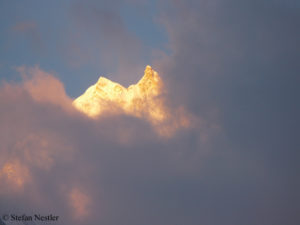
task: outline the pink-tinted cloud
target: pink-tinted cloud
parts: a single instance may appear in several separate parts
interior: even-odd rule
[[[38,66],[32,68],[28,68],[23,66],[17,68],[17,71],[24,77],[24,81],[23,86],[24,90],[28,92],[35,101],[41,103],[46,103],[56,105],[69,112],[72,110],[71,105],[72,100],[67,96],[65,92],[64,85],[56,78],[51,74],[41,70]]]
[[[201,122],[202,130],[197,127],[187,130],[178,129],[177,133],[169,139],[161,138],[149,123],[142,119],[124,115],[105,115],[96,120],[91,119],[72,108],[71,100],[66,94],[62,83],[50,73],[42,70],[37,66],[32,68],[24,67],[17,68],[23,77],[23,82],[18,84],[3,83],[0,89],[0,119],[1,123],[0,132],[0,197],[5,204],[0,206],[1,210],[15,212],[15,202],[18,202],[18,211],[25,213],[35,211],[42,213],[53,213],[60,216],[60,224],[97,224],[106,222],[111,224],[126,218],[126,214],[130,215],[129,221],[134,221],[134,210],[150,210],[153,206],[144,205],[139,209],[140,202],[143,198],[138,192],[147,190],[147,186],[156,185],[168,177],[177,174],[184,174],[198,166],[197,159],[202,154],[194,153],[193,161],[185,162],[184,158],[189,158],[189,149],[186,135],[192,132],[197,138],[196,144],[206,148],[207,144],[203,144],[199,137],[204,135],[203,130],[208,122]]]
[[[90,204],[91,200],[89,196],[80,190],[76,188],[72,188],[70,191],[69,196],[69,201],[70,205],[74,211],[73,214],[74,219],[77,220],[82,220],[86,219],[89,215],[90,208]]]

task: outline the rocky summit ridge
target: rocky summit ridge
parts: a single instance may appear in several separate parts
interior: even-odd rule
[[[73,101],[73,106],[83,113],[92,118],[96,118],[105,112],[113,113],[114,112],[122,112],[139,117],[146,117],[154,121],[161,121],[164,119],[165,115],[163,104],[159,99],[163,88],[163,83],[158,73],[151,68],[151,66],[147,65],[144,72],[144,76],[135,84],[131,85],[127,88],[118,83],[112,81],[104,77],[100,77],[97,82],[97,83],[88,88],[84,93]]]

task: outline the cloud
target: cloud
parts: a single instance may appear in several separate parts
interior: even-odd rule
[[[197,153],[191,152],[197,149],[189,150],[188,139],[196,135],[197,146],[202,142],[204,147],[209,142],[200,140],[209,132],[203,130],[206,123],[201,124],[202,128],[196,127],[189,130],[180,130],[168,139],[161,138],[149,122],[142,119],[124,115],[104,115],[96,120],[90,118],[82,114],[72,107],[72,100],[66,95],[63,84],[50,73],[42,70],[38,66],[31,68],[25,66],[17,68],[23,78],[22,83],[3,83],[0,89],[1,118],[0,165],[0,177],[1,183],[0,196],[1,200],[0,210],[15,213],[29,213],[54,214],[60,216],[59,224],[86,224],[113,223],[136,224],[140,221],[146,222],[148,216],[146,212],[154,207],[146,204],[139,209],[143,197],[141,193],[150,191],[169,176],[177,176],[185,171],[198,166],[196,162],[191,163],[180,161],[186,157],[199,157]],[[145,214],[139,219],[135,217],[135,210]],[[145,200],[151,204],[148,193]],[[18,208],[14,205],[18,201]],[[128,219],[125,212],[129,213]]]
[[[43,71],[38,67],[36,66],[32,68],[28,68],[23,66],[17,68],[17,70],[24,78],[24,90],[28,92],[35,102],[46,103],[56,105],[67,111],[71,111],[71,106],[72,100],[66,95],[64,87],[62,83],[51,74]]]
[[[89,201],[90,203],[90,198],[85,194],[81,191],[75,188],[73,188],[70,193],[70,197],[69,195],[70,201],[69,199],[71,207],[74,209],[74,213],[73,214],[75,218],[76,219],[80,220],[84,220],[89,214],[90,209],[88,209]]]
[[[295,123],[299,121],[298,115],[299,107],[294,104],[299,96],[299,90],[294,83],[298,81],[299,67],[295,60],[299,57],[299,22],[299,8],[290,8],[291,1],[237,1],[233,0],[217,1],[175,1],[161,2],[160,7],[162,8],[160,21],[167,29],[170,47],[170,54],[166,54],[160,57],[154,64],[171,88],[174,102],[184,102],[186,108],[197,115],[201,115],[208,120],[217,121],[221,128],[225,143],[218,138],[214,150],[221,149],[231,159],[221,160],[230,164],[243,173],[234,175],[233,171],[223,174],[229,189],[213,192],[223,200],[218,201],[211,196],[211,201],[207,200],[211,207],[207,215],[203,215],[202,220],[204,224],[233,224],[247,222],[253,224],[260,224],[263,217],[266,224],[279,224],[283,223],[298,224],[299,216],[294,211],[300,209],[292,199],[296,194],[298,163],[292,158],[298,155]],[[239,197],[232,193],[238,185]],[[230,179],[235,183],[231,185],[227,183]],[[259,216],[251,219],[251,213]],[[221,207],[212,206],[218,202]],[[227,200],[225,192],[231,196]],[[265,181],[259,178],[263,174]],[[221,181],[220,176],[216,181]]]
[[[30,182],[31,178],[29,172],[27,168],[20,164],[20,162],[16,160],[17,161],[11,161],[4,164],[1,171],[0,172],[0,178],[2,183],[2,188],[3,188],[5,189],[0,191],[6,193],[11,191],[13,192],[17,192],[23,189],[25,184],[25,182]],[[3,184],[7,184],[5,185],[3,185]]]
[[[148,54],[140,39],[132,32],[128,28],[120,13],[120,9],[127,4],[120,1],[116,1],[112,2],[108,1],[98,2],[92,0],[90,1],[75,1],[71,3],[68,15],[71,23],[70,29],[66,34],[67,38],[62,47],[62,53],[70,64],[76,68],[80,68],[80,66],[89,66],[95,68],[99,71],[106,71],[110,73],[109,75],[113,76],[113,80],[117,80],[126,85],[138,78],[136,75],[142,73],[144,66],[143,57]]]
[[[36,22],[34,21],[19,21],[21,22],[17,22],[14,26],[10,27],[14,34],[22,37],[29,42],[31,47],[34,51],[38,53],[42,53],[45,49],[40,30]]]

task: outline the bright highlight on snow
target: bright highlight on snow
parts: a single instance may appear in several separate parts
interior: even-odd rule
[[[122,113],[140,118],[146,119],[148,121],[159,131],[159,133],[165,136],[170,136],[178,127],[188,127],[190,123],[188,117],[182,108],[170,110],[166,105],[166,101],[163,96],[164,92],[164,86],[162,80],[156,71],[155,71],[148,65],[145,69],[144,75],[137,84],[131,85],[127,88],[126,88],[119,84],[103,77],[100,77],[97,83],[88,88],[85,93],[73,101],[73,106],[91,118],[96,119],[105,113],[114,114],[118,114]]]

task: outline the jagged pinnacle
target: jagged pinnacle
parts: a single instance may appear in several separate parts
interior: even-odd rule
[[[144,72],[144,77],[148,79],[153,77],[153,71],[151,67],[152,66],[147,65]]]
[[[104,84],[104,85],[110,82],[113,82],[108,79],[104,77],[100,76],[100,77],[97,82],[97,84]]]
[[[150,65],[149,65],[147,65],[145,69],[145,72],[153,69],[152,68]]]

